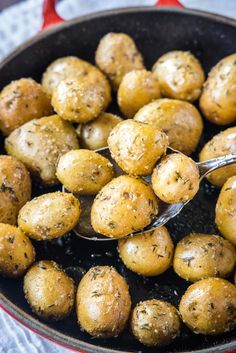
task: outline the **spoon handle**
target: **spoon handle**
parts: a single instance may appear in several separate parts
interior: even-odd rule
[[[214,159],[209,160],[202,162],[197,163],[199,169],[200,177],[202,178],[206,176],[209,173],[215,170],[230,164],[236,163],[236,154],[230,154],[228,155]]]

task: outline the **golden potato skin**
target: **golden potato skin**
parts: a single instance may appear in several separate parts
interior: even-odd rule
[[[165,98],[162,99],[158,99],[146,105],[135,114],[134,120],[149,124],[163,130],[167,135],[169,139],[169,145],[173,148],[185,154],[190,155],[196,148],[201,136],[203,128],[203,124],[201,116],[196,108],[191,103],[184,101]]]
[[[192,331],[206,335],[215,335],[224,333],[233,329],[236,327],[236,287],[231,283],[224,279],[218,278],[206,278],[208,279],[203,279],[189,286],[180,301],[179,310],[183,321]]]
[[[101,190],[96,197],[92,206],[91,213],[91,224],[95,231],[109,237],[119,238],[127,235],[137,230],[140,230],[149,224],[158,211],[157,199],[150,186],[141,179],[132,176],[122,175],[114,179],[103,188]]]
[[[78,150],[73,150],[68,152],[62,156],[59,160],[56,174],[58,178],[68,191],[81,194],[97,194],[101,189],[104,186],[113,178],[114,174],[113,166],[110,161],[98,153],[89,150],[82,149]]]
[[[160,274],[164,272],[171,266],[172,262],[174,247],[173,243],[168,231],[165,227],[160,227],[152,231],[132,237],[125,239],[120,239],[118,245],[118,249],[119,255],[127,268],[141,275],[146,276],[155,276]]]
[[[192,159],[182,154],[178,153],[172,153],[162,158],[160,162],[153,171],[152,176],[152,186],[154,191],[159,198],[163,201],[171,204],[185,201],[190,200],[194,197],[197,192],[199,188],[199,172],[197,167]]]
[[[236,121],[236,107],[235,103],[236,97],[236,68],[235,64],[236,58],[236,54],[232,54],[224,58],[220,61],[212,68],[204,85],[203,91],[200,100],[200,108],[205,117],[210,121],[216,124],[221,125],[226,125],[232,123]]]
[[[22,163],[13,157],[4,155],[0,155],[0,222],[15,225],[17,220],[18,213],[20,209],[31,197],[31,181],[29,173],[23,163]]]
[[[57,115],[46,117],[37,120],[33,120],[25,124],[21,127],[15,130],[5,141],[5,146],[7,153],[15,157],[25,164],[29,171],[40,180],[43,184],[50,185],[59,184],[55,174],[56,172],[56,164],[61,155],[62,155],[70,150],[79,148],[78,140],[74,128],[69,123],[64,121]]]
[[[143,344],[147,346],[154,347],[158,347],[165,346],[169,344],[179,335],[180,331],[180,320],[177,311],[174,306],[167,302],[161,300],[154,299],[150,300],[147,300],[139,303],[134,309],[131,316],[131,330],[134,336]]]
[[[230,154],[236,154],[236,127],[232,127],[227,129],[220,133],[214,136],[211,140],[206,143],[199,154],[199,158],[200,162]],[[226,181],[229,177],[236,175],[236,164],[232,164],[219,169],[211,173],[206,176],[209,182],[218,187],[221,187]]]
[[[150,125],[138,122],[131,119],[128,119],[116,125],[111,132],[108,138],[108,146],[115,161],[122,169],[124,171],[129,174],[140,175],[147,175],[151,173],[158,159],[164,154],[165,154],[168,143],[168,138],[166,134],[159,129]]]
[[[118,103],[120,109],[123,114],[128,118],[132,118],[139,109],[153,100],[161,97],[159,83],[157,78],[152,72],[145,70],[134,70],[129,72],[123,77],[119,87],[117,95]]]
[[[105,35],[100,41],[96,51],[95,57],[96,65],[107,75],[111,82],[113,89],[117,90],[119,86],[124,75],[129,72],[133,70],[144,69],[143,59],[136,46],[132,38],[124,33],[112,33],[112,32]]]
[[[190,52],[186,51],[171,51],[161,56],[154,65],[152,70],[157,77],[159,81],[161,92],[164,97],[168,97],[170,98],[184,100],[192,102],[196,100],[200,96],[203,84],[205,80],[205,75],[202,67],[200,63],[196,57]]]
[[[105,266],[97,266],[90,269],[84,276],[78,286],[76,308],[78,321],[82,328],[92,336],[105,338],[109,337],[113,337],[119,334],[124,328],[128,320],[131,307],[131,302],[128,285],[125,280],[113,267]]]
[[[55,192],[42,195],[33,199],[25,204],[19,213],[18,220],[18,224],[22,231],[23,231],[31,238],[38,240],[48,240],[60,237],[74,228],[79,219],[81,210],[79,201],[73,194],[62,192]]]
[[[23,78],[16,81],[12,81],[11,83],[4,87],[0,94],[0,129],[4,135],[8,135],[14,130],[30,120],[40,118],[52,114],[53,110],[51,105],[50,98],[42,86],[32,79],[30,78]]]
[[[15,278],[21,276],[34,261],[35,257],[35,251],[33,246],[29,238],[18,228],[11,225],[7,224],[0,223],[0,274],[4,276],[9,277]]]
[[[174,271],[181,277],[189,281],[193,282],[210,277],[227,277],[232,273],[235,264],[236,254],[234,247],[231,243],[219,236],[199,233],[193,233],[183,238],[176,246],[173,263]]]
[[[223,186],[220,193],[216,204],[216,208],[215,212],[216,216],[215,221],[218,228],[220,232],[224,237],[230,241],[236,246],[236,175],[227,180]]]
[[[69,315],[74,305],[75,293],[75,289],[73,281],[54,261],[48,261],[44,260],[37,263],[32,266],[24,277],[24,289],[25,297],[32,310],[40,317],[46,320],[53,320],[57,321],[63,319]]]

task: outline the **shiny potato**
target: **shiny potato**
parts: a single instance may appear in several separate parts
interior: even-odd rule
[[[141,275],[146,276],[155,276],[160,274],[164,272],[171,266],[173,255],[174,246],[171,238],[168,231],[165,227],[160,227],[155,230],[132,237],[125,239],[120,239],[118,245],[118,249],[119,255],[127,268]]]
[[[154,65],[152,71],[156,74],[159,81],[161,92],[163,96],[171,98],[189,101],[191,102],[196,100],[200,96],[202,89],[203,84],[205,80],[205,75],[202,66],[198,60],[191,52],[187,51],[171,51],[161,56]]]
[[[128,118],[132,118],[139,109],[153,100],[160,98],[161,94],[160,93],[159,83],[157,78],[152,72],[145,70],[134,70],[129,72],[123,77],[118,90],[117,98],[119,107],[122,113]]]
[[[4,87],[0,94],[0,129],[4,135],[8,135],[14,130],[30,120],[40,118],[52,114],[53,110],[51,105],[50,98],[42,86],[32,79],[30,78],[22,78],[22,79],[14,81]]]
[[[222,188],[216,204],[216,208],[215,212],[216,216],[215,221],[218,228],[220,232],[224,237],[230,241],[236,246],[236,175],[226,181]]]
[[[82,328],[92,336],[106,338],[118,335],[124,328],[128,320],[131,307],[131,302],[128,285],[125,280],[113,267],[105,266],[97,266],[90,269],[84,276],[78,286],[76,308],[78,321]]]
[[[62,192],[55,192],[42,195],[33,199],[25,204],[19,213],[18,220],[18,224],[21,230],[25,232],[29,237],[38,240],[48,240],[60,237],[74,228],[79,219],[81,210],[79,201],[75,197],[73,194]]]
[[[0,222],[15,225],[17,220],[18,213],[21,208],[31,197],[31,181],[29,173],[23,163],[22,163],[13,157],[4,155],[0,155]]]
[[[150,186],[141,179],[132,176],[122,175],[114,179],[103,188],[101,190],[96,197],[93,203],[91,211],[91,224],[95,231],[109,237],[119,238],[127,235],[137,230],[141,230],[150,223],[158,211],[157,199]]]
[[[221,125],[226,125],[232,123],[236,121],[236,107],[235,103],[236,97],[236,68],[235,64],[236,58],[236,54],[232,54],[224,58],[220,61],[212,69],[209,74],[204,86],[202,94],[200,98],[200,108],[205,117],[210,121],[216,124]]]
[[[192,331],[206,335],[215,335],[224,333],[233,329],[236,327],[236,287],[231,283],[226,280],[218,278],[206,278],[208,279],[203,279],[189,286],[181,299],[179,309],[183,321]]]
[[[7,224],[0,223],[0,274],[4,276],[9,277],[15,278],[21,276],[34,261],[35,257],[35,251],[33,246],[29,238],[18,228],[11,225]]]
[[[70,151],[63,155],[60,159],[58,163],[56,175],[60,181],[65,187],[68,191],[77,193],[82,194],[97,194],[103,186],[104,186],[113,178],[114,174],[113,166],[110,161],[98,153],[89,150],[82,149]]]
[[[76,131],[79,137],[81,144],[81,146],[88,149],[93,150],[99,149],[107,146],[107,140],[109,135],[111,131],[118,123],[122,121],[122,119],[116,115],[111,113],[103,112],[96,119],[85,124],[81,124],[77,127]]]
[[[193,233],[183,238],[176,246],[173,263],[174,271],[181,277],[189,281],[194,282],[204,278],[213,277],[226,277],[231,274],[235,266],[236,254],[234,247],[231,243],[219,236],[199,233]]]
[[[191,103],[184,101],[165,98],[162,99],[158,99],[146,105],[135,114],[134,120],[149,124],[163,130],[167,135],[169,139],[169,145],[173,148],[185,154],[189,155],[196,149],[202,133],[203,128],[203,124],[201,116],[196,108]]]
[[[47,320],[53,320],[57,321],[63,319],[69,315],[74,305],[75,293],[75,287],[72,279],[53,261],[48,261],[44,260],[33,265],[26,274],[24,278],[24,291],[25,297],[32,310],[40,317]]]
[[[152,186],[154,191],[159,198],[163,201],[170,204],[187,201],[192,199],[198,191],[199,187],[199,172],[197,167],[194,161],[190,158],[182,154],[178,153],[172,153],[172,154],[165,156],[155,168],[152,174]]]
[[[107,75],[110,80],[114,90],[117,90],[119,86],[124,75],[129,72],[133,70],[144,69],[143,59],[134,42],[131,37],[124,33],[112,33],[112,32],[105,35],[100,41],[96,51],[95,58],[96,63],[99,68]]]
[[[113,128],[108,138],[108,146],[115,161],[126,173],[137,175],[147,175],[151,173],[158,159],[164,154],[165,154],[168,143],[168,136],[158,128],[129,119],[121,122]]]
[[[131,330],[134,336],[142,343],[147,346],[153,347],[157,346],[158,347],[165,346],[169,344],[179,335],[180,331],[180,320],[177,311],[174,306],[167,302],[161,300],[154,299],[141,302],[137,304],[132,313],[131,318]]]
[[[206,143],[199,154],[199,158],[200,162],[230,154],[236,154],[236,127],[232,127],[227,129],[220,133],[214,136],[211,140]],[[221,187],[226,181],[229,177],[236,175],[236,164],[232,164],[221,168],[211,173],[206,176],[209,182],[218,187]]]
[[[69,123],[64,121],[57,115],[46,117],[37,120],[33,120],[25,124],[21,127],[15,130],[5,141],[5,146],[7,153],[15,157],[25,164],[29,171],[35,176],[44,184],[52,185],[59,184],[55,174],[56,172],[56,166],[58,159],[62,155],[70,150],[79,148],[78,140],[74,128]]]

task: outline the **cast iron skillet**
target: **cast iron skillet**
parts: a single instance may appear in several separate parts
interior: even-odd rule
[[[104,12],[82,17],[59,25],[42,33],[32,40],[18,49],[0,65],[0,89],[12,80],[24,77],[32,77],[39,81],[42,73],[50,62],[59,57],[70,55],[75,55],[94,63],[94,52],[101,37],[110,31],[127,33],[133,37],[144,57],[147,68],[151,68],[152,64],[162,54],[173,49],[190,50],[199,58],[206,72],[221,58],[236,51],[236,22],[229,19],[197,11],[180,9],[136,7]],[[73,234],[67,234],[61,239],[55,241],[34,243],[37,254],[37,259],[53,259],[63,266],[74,279],[77,284],[83,274],[93,265],[113,265],[126,279],[130,286],[133,305],[142,300],[153,298],[160,298],[169,301],[177,307],[181,296],[189,284],[175,275],[171,269],[161,276],[150,278],[143,278],[126,269],[119,259],[117,253],[116,242],[98,243],[91,242],[80,239]],[[0,286],[2,307],[22,323],[50,339],[76,350],[91,352],[140,352],[155,353],[157,349],[146,348],[137,342],[126,329],[119,337],[111,339],[94,339],[80,330],[74,313],[64,321],[48,323],[39,320],[32,312],[24,299],[22,287],[22,279],[14,280],[0,278]],[[215,188],[204,182],[196,198],[183,211],[177,218],[169,222],[167,226],[175,242],[179,240],[185,235],[191,232],[217,233],[214,221],[214,209],[218,192]],[[165,348],[158,348],[159,353],[176,352],[226,352],[236,348],[236,331],[219,336],[209,337],[193,334],[183,325],[181,336],[171,345]],[[198,152],[202,145],[222,129],[205,122],[204,133],[197,152],[193,157],[197,159]],[[38,186],[34,191],[34,196],[51,190],[44,190]],[[114,104],[109,110],[118,111]],[[0,142],[3,146],[3,137]]]

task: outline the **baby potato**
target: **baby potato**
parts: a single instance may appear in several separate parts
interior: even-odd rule
[[[236,97],[236,68],[235,64],[236,58],[236,54],[232,54],[224,58],[220,61],[212,68],[204,85],[203,91],[200,100],[200,108],[206,118],[210,121],[216,124],[221,125],[226,125],[232,123],[236,121],[236,107],[235,103]]]
[[[231,283],[226,280],[219,278],[206,278],[208,279],[203,279],[189,286],[181,299],[179,309],[183,321],[192,331],[206,335],[217,335],[232,330],[236,327],[236,287]]]
[[[199,158],[200,162],[206,161],[207,160],[216,158],[230,154],[236,154],[236,125],[235,127],[229,128],[218,134],[214,136],[211,140],[206,143],[199,154]],[[218,187],[221,187],[226,181],[229,177],[236,175],[236,164],[231,164],[213,172],[212,172],[206,176],[209,182]]]
[[[137,175],[147,175],[151,173],[157,161],[166,151],[168,143],[168,138],[166,134],[159,129],[150,125],[142,123],[130,119],[121,122],[114,127],[108,138],[108,146],[115,161],[126,173]]]
[[[109,237],[119,238],[127,235],[137,230],[141,230],[150,223],[158,211],[157,200],[153,191],[149,185],[142,179],[126,175],[122,175],[114,179],[103,187],[94,200],[91,211],[91,224],[95,231]]]
[[[81,142],[82,147],[92,150],[100,149],[107,146],[107,140],[109,135],[111,131],[118,123],[123,120],[119,117],[111,113],[103,112],[96,119],[85,124],[80,124],[76,130]]]
[[[146,276],[155,276],[160,274],[164,272],[171,266],[173,255],[174,246],[171,238],[168,231],[165,227],[160,227],[152,231],[135,236],[124,239],[120,239],[118,245],[118,249],[119,255],[127,268],[141,275]]]
[[[7,224],[0,223],[0,274],[4,276],[9,277],[15,278],[23,275],[27,268],[34,262],[35,256],[35,251],[33,246],[30,240],[20,229],[11,225]]]
[[[234,247],[231,243],[219,236],[199,233],[193,233],[183,238],[177,245],[175,251],[173,264],[174,270],[179,276],[189,281],[194,282],[204,278],[213,277],[227,277],[232,273],[235,264],[236,254]]]
[[[97,194],[101,188],[107,184],[113,178],[114,174],[113,167],[109,160],[104,157],[98,153],[89,150],[82,149],[70,151],[63,155],[60,159],[58,163],[56,175],[60,181],[65,187],[68,191],[81,194]]]
[[[197,167],[194,161],[190,158],[182,154],[178,153],[172,153],[172,154],[165,156],[161,161],[155,168],[152,175],[152,186],[154,191],[159,198],[163,201],[172,204],[187,201],[193,199],[199,188],[199,172]]]
[[[161,56],[154,65],[152,70],[157,77],[159,81],[162,96],[177,99],[193,102],[200,96],[203,84],[205,80],[205,75],[202,66],[198,60],[191,52],[187,51],[171,51]]]
[[[217,201],[215,213],[216,215],[215,221],[218,228],[220,232],[224,237],[230,241],[236,246],[236,175],[227,180],[223,186],[220,193]]]
[[[25,124],[11,133],[9,137],[5,141],[5,146],[7,153],[15,157],[25,164],[29,171],[43,183],[49,185],[59,184],[55,174],[56,172],[56,166],[58,159],[62,155],[70,150],[79,148],[77,137],[74,128],[69,123],[64,121],[57,115],[52,116],[46,117],[37,120],[33,120]]]
[[[196,148],[201,136],[203,128],[203,124],[201,116],[196,108],[191,103],[184,101],[165,98],[161,99],[158,99],[146,105],[137,112],[134,117],[134,120],[149,124],[163,130],[167,135],[169,139],[169,145],[173,148],[185,154],[190,155]]]
[[[119,86],[124,75],[129,72],[133,70],[144,69],[143,59],[135,44],[135,43],[131,37],[124,33],[112,33],[112,32],[105,35],[100,41],[96,51],[95,58],[96,63],[99,68],[107,75],[111,82],[113,89],[117,90]]]
[[[143,344],[147,346],[153,347],[157,346],[158,347],[165,346],[169,344],[179,335],[180,331],[180,320],[177,311],[174,306],[167,302],[161,300],[154,299],[141,302],[137,304],[132,313],[131,318],[131,330],[134,336]]]
[[[22,78],[22,79],[14,81],[4,87],[0,94],[0,129],[4,135],[8,135],[14,130],[30,120],[40,118],[51,114],[53,110],[51,105],[50,98],[42,86],[32,79],[30,78]]]
[[[150,102],[155,99],[160,98],[160,92],[159,83],[157,78],[152,72],[145,70],[134,70],[129,72],[123,77],[119,87],[117,96],[118,102],[119,107],[122,113],[128,118],[132,118],[139,109]]]
[[[25,167],[24,164],[19,161],[13,157],[4,155],[0,155],[0,222],[15,225],[17,220],[18,213],[20,209],[31,197],[31,181],[29,173]]]
[[[32,310],[40,317],[46,320],[53,320],[57,321],[63,319],[69,315],[74,305],[75,293],[75,289],[73,281],[54,261],[48,261],[44,260],[33,265],[26,274],[24,278],[24,289],[25,297]]]
[[[124,328],[128,320],[131,307],[131,302],[128,285],[125,280],[113,267],[105,266],[97,266],[90,269],[84,276],[78,286],[76,308],[78,320],[82,328],[92,336],[105,338],[117,336]]]
[[[79,201],[75,197],[73,194],[62,192],[55,192],[42,195],[33,199],[25,204],[19,212],[18,220],[18,224],[21,230],[25,232],[29,237],[38,240],[48,240],[60,237],[74,228],[79,219],[81,210]]]

